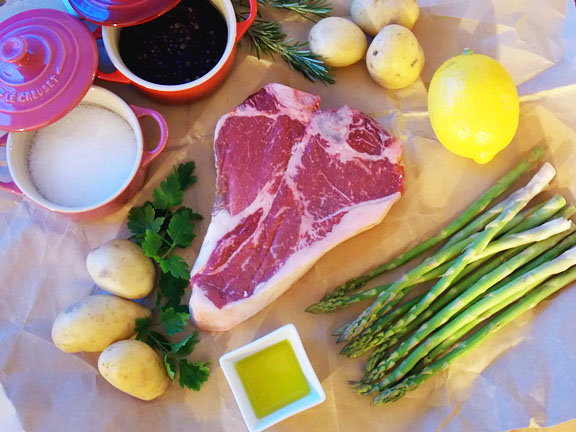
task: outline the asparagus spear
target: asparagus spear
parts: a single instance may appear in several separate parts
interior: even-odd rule
[[[489,243],[522,209],[530,200],[544,189],[555,175],[555,170],[549,163],[545,163],[528,184],[511,195],[503,212],[480,233],[476,236],[471,236],[475,239],[453,265],[427,294],[421,302],[413,307],[413,311],[403,323],[406,324],[413,319],[439,295],[444,292],[462,270],[480,253],[484,250]],[[406,287],[406,281],[414,276],[415,272],[425,273],[445,261],[438,263],[437,258],[470,239],[460,242],[435,255],[407,274],[387,290],[381,293],[375,301],[347,327],[339,338],[348,339],[355,336],[377,319],[379,311],[391,300],[396,297],[398,291]]]
[[[405,317],[398,320],[397,325],[406,325],[414,319],[448,288],[458,274],[471,262],[486,249],[489,243],[508,222],[513,219],[530,200],[544,189],[555,175],[555,170],[549,163],[545,163],[528,185],[514,193],[510,198],[509,203],[500,215],[486,227],[458,259],[455,263],[417,305],[412,308]],[[352,332],[364,328],[373,321],[380,306],[378,297],[375,303],[376,307],[370,308],[351,325]],[[498,240],[490,247],[495,248],[495,244],[503,240]]]
[[[407,392],[414,389],[426,380],[435,374],[444,369],[452,362],[463,354],[469,351],[492,334],[496,332],[527,311],[533,308],[545,299],[576,280],[576,266],[555,277],[530,293],[492,320],[489,324],[469,338],[461,342],[449,353],[424,369],[406,378],[401,382],[390,388],[386,389],[375,398],[373,403],[378,404],[392,402],[400,398]]]
[[[339,297],[334,297],[324,301],[319,302],[310,306],[306,310],[306,312],[315,313],[324,313],[336,310],[364,300],[371,299],[375,297],[381,292],[389,288],[393,283],[387,283],[382,285],[347,296]],[[415,285],[436,279],[442,276],[446,270],[450,267],[450,262],[448,262],[412,281],[412,285]]]
[[[481,315],[477,319],[473,320],[449,337],[436,347],[414,367],[414,372],[420,371],[429,364],[433,362],[449,352],[450,348],[464,336],[469,332],[486,320],[496,314],[503,308],[498,304]]]
[[[383,328],[385,327],[397,318],[405,313],[415,304],[422,299],[423,295],[422,294],[410,300],[394,309],[390,310],[390,311],[383,315],[377,320],[375,324]],[[341,352],[342,355],[345,352]]]
[[[540,205],[535,206],[525,212],[533,211],[518,224],[510,229],[504,229],[503,233],[507,235],[516,234],[535,227],[549,220],[553,216],[569,219],[574,213],[574,212],[565,213],[566,205],[567,203],[565,198],[558,194],[555,195],[547,201]]]
[[[398,360],[402,358],[430,334],[450,320],[456,314],[468,306],[477,298],[497,283],[516,270],[553,247],[567,236],[563,234],[557,234],[543,241],[536,243],[484,276],[477,282],[441,310],[433,317],[418,328],[415,333],[406,340],[381,364],[369,374],[369,382],[381,379],[387,371],[394,367]],[[568,225],[572,232],[576,229],[572,226]],[[390,335],[394,334],[394,328],[390,330]]]
[[[550,237],[551,236],[565,231],[569,229],[571,223],[566,219],[560,217],[539,226],[523,232],[507,236],[489,244],[483,252],[478,254],[474,259],[475,260],[494,255],[496,253],[526,244],[539,242]]]
[[[392,374],[376,384],[351,383],[359,393],[363,394],[383,391],[384,389],[397,383],[413,369],[416,364],[438,345],[454,333],[485,312],[498,304],[503,308],[517,300],[551,276],[565,271],[576,264],[576,247],[573,247],[555,259],[532,270],[519,277],[462,312],[423,342],[396,368]]]
[[[333,297],[341,296],[350,291],[362,286],[371,280],[387,271],[397,268],[420,255],[448,238],[458,231],[477,215],[485,209],[495,199],[507,190],[517,180],[538,160],[543,156],[544,152],[543,147],[537,147],[532,151],[527,159],[519,164],[509,173],[503,177],[493,186],[488,190],[475,202],[466,209],[460,216],[447,226],[441,230],[433,237],[417,245],[411,249],[386,263],[372,270],[357,278],[352,279],[335,289],[332,293],[328,293],[322,300],[323,301]]]

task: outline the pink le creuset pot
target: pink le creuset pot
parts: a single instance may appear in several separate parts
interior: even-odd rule
[[[97,72],[97,77],[103,80],[132,85],[145,94],[166,102],[185,102],[205,95],[213,90],[221,83],[232,67],[235,56],[237,44],[252,24],[257,14],[257,0],[249,0],[250,11],[246,21],[237,22],[235,13],[231,0],[209,0],[225,19],[227,30],[227,37],[225,49],[217,64],[206,74],[195,80],[175,85],[166,85],[150,82],[138,76],[127,67],[120,54],[119,41],[122,28],[147,22],[172,9],[181,0],[64,0],[81,16],[89,21],[102,25],[101,32],[106,52],[116,70],[111,73]]]
[[[148,165],[165,148],[168,137],[168,128],[164,119],[157,111],[129,105],[113,93],[103,88],[92,85],[97,67],[97,50],[94,37],[81,21],[58,10],[36,9],[17,14],[0,24],[0,129],[9,132],[0,138],[0,146],[5,147],[8,172],[11,181],[0,182],[0,189],[23,195],[37,204],[52,211],[79,219],[88,219],[105,216],[123,205],[142,186]],[[113,189],[108,188],[105,196],[101,194],[92,202],[87,198],[80,203],[62,203],[46,197],[46,184],[38,184],[38,176],[32,175],[31,148],[34,145],[41,149],[41,159],[34,159],[36,170],[39,162],[43,173],[69,174],[66,165],[79,175],[76,165],[95,166],[96,158],[111,166],[118,162],[105,155],[87,153],[86,142],[94,137],[80,137],[72,143],[70,149],[61,161],[42,140],[43,132],[57,128],[63,140],[81,125],[69,124],[76,107],[84,105],[105,111],[108,117],[120,122],[129,135],[129,142],[107,142],[108,148],[128,147],[132,159],[120,169]],[[151,117],[157,122],[160,130],[160,137],[153,150],[146,151],[139,119],[143,117]],[[76,182],[74,176],[68,176],[64,188],[75,188]],[[97,178],[96,185],[110,185],[109,178]],[[66,196],[67,190],[56,190],[58,196]],[[84,116],[83,121],[89,122],[96,119]],[[106,129],[108,124],[92,125]]]

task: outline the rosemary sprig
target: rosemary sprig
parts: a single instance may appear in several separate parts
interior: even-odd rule
[[[307,46],[307,42],[301,42],[292,38],[286,39],[287,35],[282,30],[278,22],[263,19],[259,10],[258,17],[247,31],[246,36],[250,40],[249,50],[260,59],[264,56],[269,56],[273,59],[276,54],[289,64],[292,69],[302,73],[308,79],[313,82],[319,81],[326,85],[336,83],[331,73],[331,68],[324,63],[322,57],[311,53]],[[323,17],[332,11],[329,0],[257,0],[262,5],[290,10],[313,21],[307,14]],[[249,14],[246,10],[240,11],[236,10],[238,20],[245,20]],[[237,8],[246,9],[247,5],[244,0],[233,0]]]
[[[259,3],[263,5],[279,9],[285,9],[296,13],[305,18],[315,22],[316,20],[312,17],[310,15],[321,18],[327,17],[333,10],[328,0],[258,0]]]
[[[264,55],[268,55],[273,58],[276,53],[293,68],[292,69],[302,73],[308,79],[314,82],[317,80],[325,84],[333,84],[336,82],[330,72],[331,69],[324,63],[321,57],[313,54],[306,47],[308,43],[296,41],[292,38],[285,40],[286,34],[282,32],[280,25],[276,22],[258,19],[254,21],[247,34],[250,40],[250,46],[259,60]]]

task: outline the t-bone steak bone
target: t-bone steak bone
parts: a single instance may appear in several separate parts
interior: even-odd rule
[[[319,111],[319,97],[278,84],[269,84],[244,102],[232,112],[222,117],[216,127],[215,142],[217,177],[217,194],[211,222],[191,277],[192,293],[190,308],[193,319],[200,329],[216,331],[228,330],[256,313],[280,296],[327,252],[343,241],[379,223],[403,192],[404,177],[401,159],[402,144],[375,121],[360,112],[345,106],[337,110]]]

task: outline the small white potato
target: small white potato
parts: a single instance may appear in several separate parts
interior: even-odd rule
[[[350,8],[350,12],[353,19],[360,28],[373,37],[385,26],[392,24],[398,24],[406,27],[412,29],[419,16],[419,8],[417,0],[352,0]]]
[[[389,89],[400,89],[408,86],[418,79],[423,68],[425,59],[423,51],[418,41],[413,33],[405,27],[393,24],[383,28],[374,39],[368,49],[366,60],[369,73],[376,82],[382,86]]]
[[[367,40],[365,35],[357,25],[347,19],[339,17],[328,17],[317,22],[311,29],[309,33],[309,41],[310,51],[314,54],[324,57],[324,62],[328,65],[334,67],[344,67],[355,63],[364,57],[367,47]]]
[[[154,399],[164,393],[170,381],[163,364],[161,360],[152,348],[143,342],[136,340],[124,340],[111,345],[100,354],[98,362],[98,369],[102,376],[112,385],[118,389],[132,396],[146,401]]]
[[[94,282],[103,289],[113,294],[130,299],[138,299],[146,296],[153,290],[155,278],[155,269],[152,260],[146,256],[141,248],[130,240],[116,239],[108,242],[93,250],[88,254],[86,262],[88,271]]]
[[[52,327],[52,340],[59,349],[66,352],[98,352],[103,350],[112,343],[129,338],[135,333],[135,319],[151,316],[151,310],[134,302],[111,295],[94,295],[86,298],[81,301],[70,306],[57,316]]]

